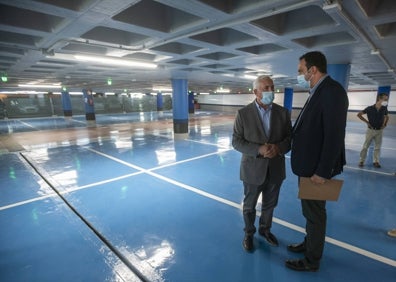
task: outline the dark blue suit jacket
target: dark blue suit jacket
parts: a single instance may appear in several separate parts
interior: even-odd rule
[[[291,156],[291,164],[293,173],[301,177],[310,177],[315,174],[328,179],[342,172],[343,167],[346,163],[345,156],[345,130],[349,103],[346,91],[338,82],[327,76],[320,84],[306,106],[302,115],[297,119],[293,129]]]

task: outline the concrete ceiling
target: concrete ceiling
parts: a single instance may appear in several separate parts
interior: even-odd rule
[[[298,91],[296,78],[298,58],[307,51],[319,50],[325,53],[329,64],[351,64],[349,89],[376,89],[380,86],[396,87],[396,0],[297,1],[293,0],[105,0],[0,0],[0,73],[8,75],[8,82],[0,82],[0,90],[16,90],[18,85],[32,83],[47,84],[59,82],[71,91],[89,88],[96,92],[150,92],[155,88],[171,88],[171,78],[188,78],[189,89],[195,92],[213,92],[220,87],[230,89],[232,93],[248,93],[251,86],[252,77],[261,74],[273,75],[277,88],[292,87]],[[152,63],[158,66],[154,69],[118,65],[105,65],[104,58],[117,57],[124,62],[133,61]],[[96,56],[97,60],[89,62],[74,60],[74,55]],[[106,85],[110,77],[113,85]]]

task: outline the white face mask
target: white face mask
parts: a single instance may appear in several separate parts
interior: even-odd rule
[[[381,105],[386,107],[388,104],[388,102],[387,101],[383,101],[382,100]]]

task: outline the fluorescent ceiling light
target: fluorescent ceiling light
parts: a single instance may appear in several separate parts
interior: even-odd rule
[[[39,91],[41,92],[35,91],[25,91],[21,90],[23,91],[0,91],[0,94],[42,94],[47,93],[45,92]]]
[[[79,55],[74,55],[75,60],[79,61],[88,62],[92,62],[109,65],[126,66],[134,67],[151,68],[156,68],[157,66],[156,64],[125,60],[116,58],[102,57],[98,57]]]
[[[226,89],[220,88],[222,89],[217,89],[216,92],[219,93],[230,93],[230,89]]]
[[[335,4],[324,4],[322,8],[325,11],[331,10],[336,8],[340,10],[341,10],[341,8],[339,4],[337,3],[333,3]]]
[[[106,54],[107,56],[118,57],[123,57],[132,53],[130,52],[132,51],[120,49],[115,49],[117,50],[112,50],[107,52]]]
[[[156,87],[151,89],[154,91],[160,91],[158,92],[168,91],[173,91],[173,89],[171,88],[164,88],[166,87],[162,88],[160,87]]]
[[[245,74],[242,78],[248,79],[251,80],[255,80],[257,77],[258,76],[250,75]]]
[[[56,59],[70,61],[74,61],[93,62],[99,64],[111,65],[122,66],[136,67],[149,68],[153,68],[151,69],[158,68],[156,64],[140,62],[125,59],[121,59],[113,57],[108,57],[104,56],[100,57],[96,56],[76,55],[56,53],[52,56],[48,55],[47,58],[52,59]]]
[[[286,78],[289,76],[282,74],[275,74],[270,77],[274,79],[279,78]]]
[[[42,84],[19,84],[18,87],[23,88],[51,88],[58,89],[62,87],[59,83],[59,85],[50,84],[48,85]]]

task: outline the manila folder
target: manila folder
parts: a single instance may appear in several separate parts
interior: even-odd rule
[[[315,184],[311,181],[309,177],[300,177],[299,188],[299,192],[298,196],[300,199],[319,200],[324,200],[337,201],[343,184],[343,180],[335,179],[330,179],[326,180],[324,184]]]

